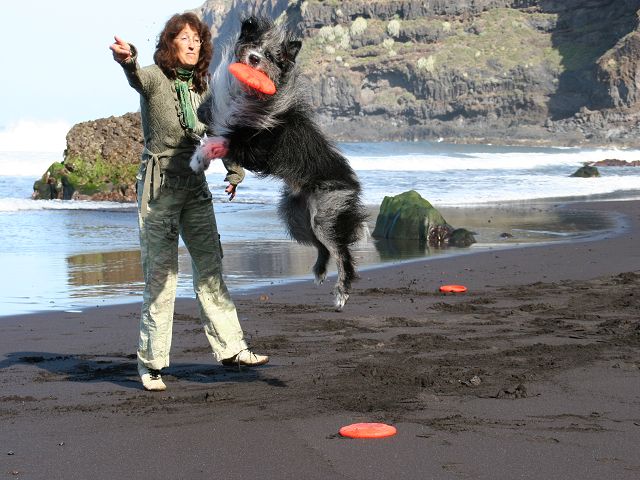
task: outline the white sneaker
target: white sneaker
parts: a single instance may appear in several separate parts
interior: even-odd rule
[[[227,359],[223,359],[221,363],[226,366],[232,366],[236,365],[241,366],[257,366],[266,364],[269,360],[269,357],[265,355],[260,355],[253,353],[250,349],[245,349],[232,357]]]
[[[138,364],[138,370],[144,389],[150,391],[162,391],[166,390],[166,386],[162,379],[160,374],[160,370],[150,369],[141,364]]]

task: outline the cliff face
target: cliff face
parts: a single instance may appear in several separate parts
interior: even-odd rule
[[[639,0],[362,0],[358,1],[282,0],[235,2],[208,1],[199,9],[204,19],[211,24],[219,45],[227,43],[236,35],[240,19],[250,13],[264,14],[289,22],[305,40],[299,60],[312,88],[310,95],[322,127],[337,140],[385,140],[445,138],[452,141],[517,143],[600,144],[638,145],[640,33],[638,26]]]
[[[608,96],[605,96],[605,107],[630,108],[636,106],[640,100],[639,86],[640,82],[640,31],[636,30],[623,37],[617,44],[604,55],[598,59],[597,66],[598,80],[607,87]]]

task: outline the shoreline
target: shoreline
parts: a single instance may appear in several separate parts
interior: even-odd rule
[[[331,309],[331,278],[320,288],[307,281],[267,287],[233,296],[250,346],[271,355],[271,364],[259,369],[227,369],[213,361],[197,318],[196,301],[177,299],[171,365],[163,374],[169,390],[157,395],[142,390],[135,371],[138,305],[126,304],[88,309],[79,313],[56,312],[5,317],[0,324],[0,365],[3,386],[0,401],[1,476],[39,479],[126,478],[143,472],[150,478],[210,478],[213,471],[222,478],[309,479],[417,479],[494,478],[635,479],[640,473],[636,447],[640,442],[640,326],[638,322],[640,275],[640,201],[611,201],[570,204],[584,212],[616,212],[628,221],[619,229],[596,238],[414,261],[363,271],[343,312]],[[399,434],[383,440],[345,440],[336,433],[342,425],[364,421],[379,421],[396,425]],[[465,295],[447,295],[436,292],[442,283],[461,283],[470,289]]]

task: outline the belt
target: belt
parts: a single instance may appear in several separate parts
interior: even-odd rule
[[[166,167],[169,159],[179,154],[188,153],[193,153],[193,147],[169,149],[159,153],[153,153],[145,147],[142,154],[148,158],[144,178],[143,188],[141,200],[140,211],[143,218],[148,214],[148,203],[157,196],[164,184],[173,188],[185,188],[189,189],[197,187],[203,183],[205,177],[203,173],[198,175],[191,175],[183,177],[167,177],[163,175],[163,171]],[[190,177],[194,177],[192,181]]]

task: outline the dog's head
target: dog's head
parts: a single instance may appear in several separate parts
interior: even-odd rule
[[[236,61],[246,64],[263,72],[279,87],[295,65],[295,60],[301,48],[301,41],[295,38],[293,34],[280,25],[275,25],[269,18],[252,16],[242,22],[241,31],[235,47]]]

